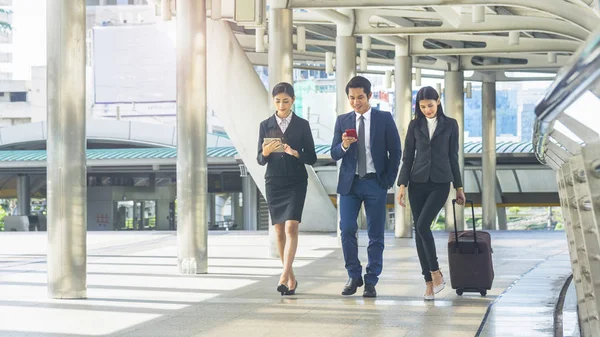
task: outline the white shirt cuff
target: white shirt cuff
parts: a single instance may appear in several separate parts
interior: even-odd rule
[[[341,147],[344,152],[347,152],[347,149],[344,148],[343,143],[341,143]]]

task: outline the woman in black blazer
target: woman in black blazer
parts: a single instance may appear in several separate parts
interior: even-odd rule
[[[460,130],[455,119],[446,116],[440,103],[439,93],[433,88],[428,86],[420,89],[417,94],[415,108],[415,118],[409,124],[406,137],[403,161],[397,184],[400,188],[398,199],[399,204],[404,207],[405,187],[409,188],[409,198],[415,225],[415,237],[418,255],[426,285],[424,300],[433,300],[435,295],[445,287],[445,282],[438,263],[434,239],[431,230],[431,224],[447,200],[452,182],[456,191],[457,204],[463,205],[465,200],[458,159],[458,139]]]
[[[274,87],[272,93],[274,104],[277,110],[274,115],[263,121],[260,125],[257,162],[261,165],[267,165],[265,177],[266,181],[266,197],[271,218],[276,231],[279,252],[283,265],[283,270],[276,290],[283,295],[294,295],[298,284],[292,268],[298,243],[298,228],[300,223],[306,195],[308,177],[305,165],[313,165],[317,160],[310,126],[307,120],[300,118],[291,111],[295,97],[292,85],[281,82]],[[271,138],[268,142],[265,138]]]

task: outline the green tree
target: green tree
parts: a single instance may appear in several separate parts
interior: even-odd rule
[[[509,208],[509,212],[510,212],[517,216],[521,210],[520,207],[511,207]]]
[[[3,207],[1,205],[0,208],[0,231],[4,231],[4,218],[7,214]]]

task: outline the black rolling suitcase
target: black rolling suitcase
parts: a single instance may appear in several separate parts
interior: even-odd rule
[[[458,231],[456,225],[456,209],[455,211],[456,199],[452,200],[455,226],[454,233],[449,233],[448,248],[448,257],[451,285],[458,295],[462,295],[465,292],[479,292],[482,296],[486,296],[487,290],[491,289],[494,277],[492,258],[491,238],[488,232],[480,231],[476,231],[473,201],[467,199],[466,203],[471,203],[473,223],[473,230]]]

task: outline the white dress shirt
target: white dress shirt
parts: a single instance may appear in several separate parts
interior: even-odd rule
[[[364,118],[365,132],[365,140],[360,139],[357,141],[365,141],[366,155],[367,162],[366,165],[366,173],[376,173],[376,171],[373,160],[371,152],[370,136],[371,114],[371,107],[369,110],[363,114]],[[360,121],[359,119],[362,114],[355,112],[356,124],[357,136],[360,132]],[[343,146],[342,142],[342,151],[348,151]],[[358,166],[357,164],[356,174],[358,174]]]
[[[275,115],[277,122],[283,134],[285,132],[291,121],[293,113],[290,112],[290,113],[287,117],[283,119],[278,116],[277,113]]]
[[[429,131],[429,135],[430,139],[432,138],[438,123],[437,119],[437,115],[436,117],[429,119],[431,118],[426,118],[427,122],[428,129]]]

